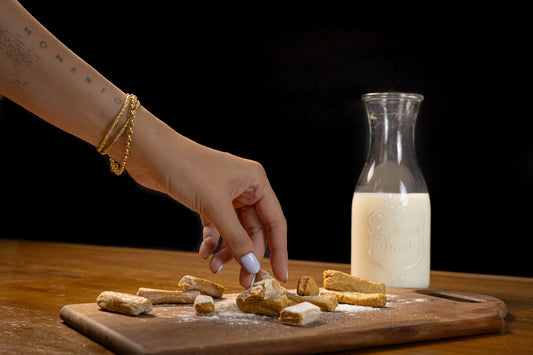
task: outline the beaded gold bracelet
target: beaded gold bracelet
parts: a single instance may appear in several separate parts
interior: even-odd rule
[[[122,163],[116,162],[113,158],[109,157],[110,163],[110,170],[117,175],[121,175],[125,169],[127,161],[129,157],[133,133],[134,123],[134,119],[138,109],[140,106],[140,102],[136,96],[131,94],[128,94],[120,111],[116,117],[98,148],[96,149],[103,155],[107,153],[111,147],[127,129],[125,149],[124,157]],[[117,125],[123,112],[129,105],[129,114],[124,124],[107,147],[106,144],[113,131]]]

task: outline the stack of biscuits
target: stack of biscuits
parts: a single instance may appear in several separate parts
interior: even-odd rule
[[[343,272],[332,270],[325,270],[323,276],[323,288],[319,288],[315,280],[309,276],[302,276],[299,280],[297,285],[296,294],[286,290],[272,276],[268,271],[261,270],[252,286],[237,297],[237,305],[241,311],[245,312],[279,317],[282,323],[297,325],[309,324],[318,318],[320,311],[327,312],[333,312],[339,303],[343,303],[362,306],[383,307],[386,303],[385,287],[384,283],[378,283],[362,279]],[[295,307],[305,302],[307,305]]]

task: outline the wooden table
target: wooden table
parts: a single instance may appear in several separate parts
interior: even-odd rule
[[[70,304],[94,302],[97,295],[103,290],[113,290],[135,293],[139,286],[159,288],[175,288],[180,277],[187,273],[225,284],[227,293],[243,291],[238,282],[238,265],[234,262],[226,265],[221,273],[214,275],[209,271],[207,263],[195,253],[144,249],[8,240],[0,239],[0,353],[110,353],[105,348],[62,323],[59,317],[60,307]],[[507,326],[503,334],[494,334],[367,349],[357,353],[369,352],[410,354],[419,352],[435,354],[480,353],[533,353],[533,278],[524,278],[456,273],[433,271],[431,275],[431,287],[458,290],[490,295],[503,300],[508,306]],[[339,264],[290,260],[288,288],[295,288],[298,277],[305,274],[320,280],[324,269],[336,269],[349,272],[349,264]],[[264,261],[264,267],[269,268],[268,261]]]

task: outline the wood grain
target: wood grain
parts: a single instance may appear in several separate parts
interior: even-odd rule
[[[140,287],[161,288],[175,288],[181,276],[190,274],[223,284],[229,293],[243,291],[238,282],[239,266],[234,262],[229,263],[219,274],[214,275],[209,271],[208,262],[203,260],[195,253],[71,244],[38,242],[0,239],[0,312],[2,319],[0,323],[0,353],[110,353],[107,349],[64,324],[59,317],[60,310],[65,305],[83,303],[94,303],[99,292],[109,289],[133,293]],[[431,288],[457,290],[493,296],[504,301],[509,310],[506,326],[502,334],[471,336],[447,340],[440,340],[382,347],[369,350],[373,353],[387,353],[410,354],[420,352],[438,354],[477,353],[491,354],[508,353],[529,353],[533,347],[533,279],[525,278],[455,273],[432,271],[431,278]],[[349,265],[343,264],[290,260],[289,279],[285,287],[295,288],[299,276],[309,275],[320,281],[324,269],[334,269],[349,272]],[[268,261],[264,260],[263,266],[268,268]],[[366,353],[364,349],[357,353]]]

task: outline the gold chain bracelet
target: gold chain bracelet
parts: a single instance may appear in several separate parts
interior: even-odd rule
[[[140,106],[140,102],[136,96],[131,94],[128,94],[120,111],[115,118],[104,138],[96,150],[103,155],[109,151],[111,147],[127,129],[126,140],[124,157],[121,163],[116,162],[113,158],[109,157],[110,163],[110,170],[117,175],[121,175],[125,169],[129,156],[132,140],[134,124],[134,119],[138,109]],[[124,124],[115,136],[109,145],[106,146],[106,144],[119,121],[124,111],[129,105],[129,114]]]
[[[126,108],[130,104],[130,100],[132,95],[128,94],[121,109],[115,118],[113,122],[107,132],[104,138],[98,147],[97,150],[100,154],[104,155],[108,152],[112,145],[118,138],[118,136],[114,138],[116,138],[113,142],[106,147],[105,145],[107,142],[112,132],[118,123],[123,113]]]

